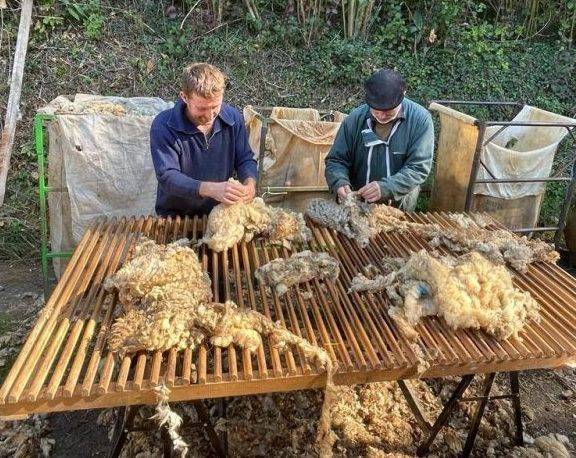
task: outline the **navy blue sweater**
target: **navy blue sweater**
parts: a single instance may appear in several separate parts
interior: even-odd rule
[[[218,203],[214,199],[200,197],[199,188],[202,181],[222,182],[228,180],[235,170],[239,180],[243,182],[250,177],[257,179],[257,165],[248,142],[247,132],[241,113],[230,105],[224,103],[213,125],[213,130],[208,139],[185,115],[185,104],[180,98],[175,106],[158,114],[153,121],[150,134],[151,152],[158,182],[156,205],[156,213],[161,216],[176,215],[205,215]]]

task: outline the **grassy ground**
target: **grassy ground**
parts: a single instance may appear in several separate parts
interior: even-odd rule
[[[375,69],[385,65],[395,66],[407,76],[409,83],[409,96],[424,103],[438,98],[471,99],[502,99],[523,100],[544,108],[567,115],[576,114],[576,91],[574,75],[575,54],[559,49],[555,43],[524,41],[500,41],[469,38],[463,43],[432,47],[416,54],[409,49],[399,51],[395,46],[393,37],[375,34],[366,40],[344,40],[336,30],[325,34],[307,48],[298,27],[289,20],[270,19],[258,33],[251,31],[241,17],[232,17],[216,30],[206,21],[206,12],[199,7],[183,22],[185,11],[176,10],[174,15],[165,15],[166,2],[103,2],[96,15],[88,12],[78,20],[67,18],[60,24],[49,18],[52,11],[35,10],[35,26],[29,46],[21,104],[22,112],[9,175],[6,203],[0,210],[0,260],[36,256],[38,244],[37,170],[33,145],[32,122],[35,111],[58,95],[81,93],[128,96],[157,96],[173,100],[177,95],[180,69],[190,61],[210,61],[222,67],[230,77],[227,99],[240,106],[251,104],[301,106],[347,110],[360,103],[362,98],[361,81]],[[7,99],[9,70],[17,26],[17,12],[5,11],[0,52],[0,99],[4,105]],[[558,189],[553,188],[545,205],[544,221],[553,220],[561,197]]]

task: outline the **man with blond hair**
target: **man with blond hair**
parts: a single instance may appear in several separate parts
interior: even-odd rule
[[[226,76],[217,68],[207,63],[194,63],[184,68],[182,90],[174,107],[158,114],[152,123],[150,136],[152,157],[158,181],[156,213],[162,216],[189,215],[205,215],[219,202],[229,204],[250,200],[254,197],[257,173],[257,166],[250,148],[243,118],[238,110],[223,102]],[[228,181],[235,173],[240,183]]]

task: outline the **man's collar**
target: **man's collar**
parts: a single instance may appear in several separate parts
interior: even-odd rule
[[[173,109],[169,120],[168,121],[168,126],[180,132],[188,134],[193,134],[201,132],[188,118],[186,114],[186,105],[183,100],[179,98]],[[236,124],[232,116],[231,109],[227,104],[223,103],[218,117],[222,121],[230,126]]]

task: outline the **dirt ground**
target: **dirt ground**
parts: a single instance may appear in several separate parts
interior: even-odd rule
[[[556,371],[529,371],[521,374],[521,396],[524,412],[524,421],[526,433],[533,437],[551,433],[558,433],[567,436],[572,444],[576,444],[576,369],[565,369]],[[39,263],[26,261],[0,262],[0,338],[16,326],[23,319],[30,319],[30,315],[37,312],[33,305],[42,300],[43,284]],[[51,456],[60,457],[83,456],[104,456],[109,452],[108,426],[98,425],[96,421],[101,411],[82,411],[49,415],[47,419],[48,438],[54,439]],[[0,355],[0,378],[3,378],[14,355]]]

